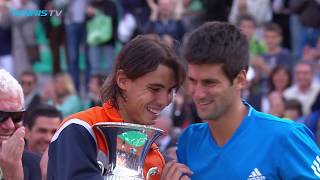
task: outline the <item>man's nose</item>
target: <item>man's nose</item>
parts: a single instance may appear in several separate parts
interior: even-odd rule
[[[162,95],[158,96],[157,101],[162,107],[164,107],[170,104],[172,100],[172,96],[173,96],[172,92],[168,92],[170,93],[162,93],[160,94]]]
[[[4,121],[5,122],[0,123],[0,125],[3,129],[10,130],[14,130],[15,129],[15,125],[11,117],[10,117],[8,118]]]
[[[192,95],[194,99],[198,99],[202,98],[206,96],[206,92],[204,90],[199,83],[198,85],[194,86],[193,90],[192,91]]]

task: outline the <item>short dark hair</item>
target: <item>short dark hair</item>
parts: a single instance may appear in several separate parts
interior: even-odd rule
[[[101,98],[103,102],[109,101],[114,107],[118,109],[117,97],[120,97],[124,98],[123,94],[116,81],[116,75],[118,70],[123,70],[127,77],[134,80],[146,74],[156,70],[159,65],[163,65],[173,70],[175,76],[176,84],[176,88],[179,88],[183,83],[185,79],[186,73],[181,61],[178,57],[173,49],[169,47],[159,40],[154,38],[151,38],[147,35],[139,35],[130,41],[123,47],[118,56],[115,64],[113,68],[112,72],[108,77],[102,86],[101,91]]]
[[[103,84],[105,80],[108,76],[109,75],[99,74],[95,74],[90,77],[92,79],[97,79],[98,83],[98,85],[100,88]]]
[[[36,84],[37,80],[37,76],[35,72],[31,71],[24,71],[23,73],[22,71],[21,77],[26,76],[32,76]]]
[[[223,72],[232,84],[234,78],[239,74],[241,70],[248,70],[249,58],[248,43],[246,38],[240,31],[237,27],[233,25],[228,23],[218,22],[208,22],[198,28],[193,32],[191,34],[184,46],[183,51],[183,55],[189,64],[194,64],[198,65],[205,64],[223,64]]]
[[[302,104],[296,99],[287,99],[289,100],[285,100],[285,109],[288,110],[297,110],[300,117],[301,116],[303,115],[302,107]]]
[[[257,22],[255,18],[253,18],[255,17],[249,14],[243,14],[241,15],[237,18],[237,20],[236,25],[239,26],[240,26],[240,24],[244,21],[249,21],[253,23],[255,27],[256,25],[257,27]]]
[[[268,24],[267,22],[264,26],[264,31],[274,32],[278,34],[278,35],[282,37],[282,33],[283,33],[281,28],[278,24],[270,22]]]
[[[50,117],[57,117],[62,120],[63,117],[62,116],[61,112],[56,109],[55,107],[48,105],[41,104],[43,105],[39,105],[34,108],[29,112],[27,112],[26,116],[23,122],[24,126],[28,127],[31,130],[33,127],[37,118],[41,116]]]

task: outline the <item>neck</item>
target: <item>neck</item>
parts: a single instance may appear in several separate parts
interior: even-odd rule
[[[279,52],[280,50],[280,48],[278,47],[268,47],[268,51],[270,54],[274,54]]]
[[[311,87],[311,85],[307,86],[299,86],[299,90],[303,93],[306,93]]]
[[[164,22],[168,21],[170,16],[165,14],[161,14],[159,17],[162,22]]]
[[[132,122],[130,118],[129,117],[124,105],[126,103],[124,99],[122,97],[118,97],[117,100],[118,105],[119,109],[119,113],[121,117],[124,121],[124,122],[129,123],[131,123]]]
[[[218,119],[209,121],[208,123],[213,137],[218,146],[222,147],[223,146],[228,142],[240,125],[247,113],[247,109],[245,105],[240,101],[236,102],[238,103],[232,105],[228,111],[221,115]]]
[[[269,93],[276,92],[280,94],[284,94],[283,93],[285,89],[284,87],[284,89],[280,88],[276,89]]]

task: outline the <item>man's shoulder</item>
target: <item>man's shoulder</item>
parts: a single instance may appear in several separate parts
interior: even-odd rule
[[[256,123],[259,123],[263,125],[264,126],[274,126],[274,125],[287,127],[294,126],[295,126],[299,123],[293,122],[295,121],[283,119],[273,115],[266,113],[258,111],[257,110],[254,114],[253,118]]]
[[[206,132],[208,129],[208,124],[206,123],[196,123],[194,124],[193,124],[188,127],[183,131],[181,136],[182,138],[185,137],[190,137],[188,136],[195,138],[199,136],[201,136],[206,133]]]
[[[257,130],[262,130],[267,133],[267,132],[271,132],[274,136],[275,137],[282,137],[286,138],[290,137],[290,135],[295,133],[298,131],[303,131],[305,135],[309,135],[310,131],[304,124],[292,121],[293,120],[288,120],[277,117],[272,115],[257,111],[255,114],[254,119],[255,128],[257,128]]]
[[[74,120],[74,119],[83,121],[89,124],[90,125],[92,125],[99,121],[104,117],[105,117],[103,108],[98,106],[97,107],[93,107],[83,111],[78,112],[69,116],[65,119],[63,123],[68,122],[66,121]]]
[[[60,125],[59,129],[52,138],[51,142],[55,141],[60,135],[63,132],[67,132],[72,134],[76,133],[77,135],[78,131],[84,132],[88,131],[90,134],[94,136],[93,133],[92,126],[97,123],[103,121],[107,122],[108,120],[104,114],[103,109],[102,107],[94,107],[89,109],[88,109],[71,115],[66,118]],[[81,127],[80,129],[78,128]]]

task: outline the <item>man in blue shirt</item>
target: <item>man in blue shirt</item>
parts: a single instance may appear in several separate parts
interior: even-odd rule
[[[205,123],[195,124],[187,128],[179,139],[177,153],[179,163],[185,164],[193,172],[190,179],[221,179],[225,180],[244,179],[256,180],[271,179],[320,179],[320,152],[314,141],[312,133],[304,125],[280,119],[257,111],[247,103],[241,99],[241,90],[247,85],[246,76],[249,60],[247,40],[235,26],[226,23],[216,22],[209,22],[200,27],[191,34],[184,48],[183,54],[188,63],[188,87],[195,103],[199,115]]]

